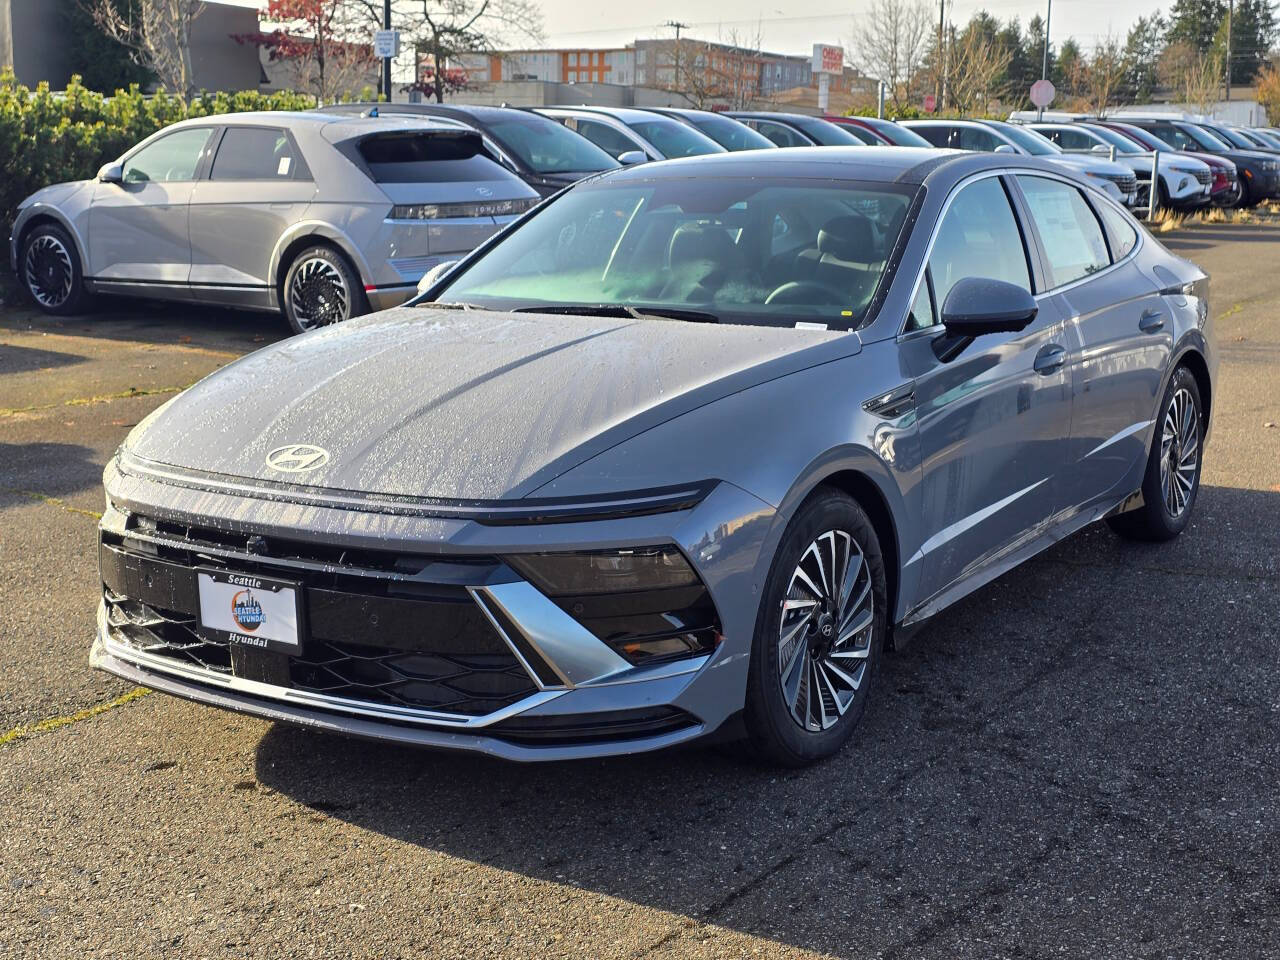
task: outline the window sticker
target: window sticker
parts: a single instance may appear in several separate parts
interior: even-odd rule
[[[280,158],[278,165],[277,172],[278,176],[287,176],[290,174],[292,158],[287,156],[285,156]]]

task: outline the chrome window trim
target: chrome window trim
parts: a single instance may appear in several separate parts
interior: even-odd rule
[[[943,206],[934,222],[931,235],[917,276],[911,288],[909,303],[914,303],[924,279],[942,222],[959,192],[973,182],[990,177],[1029,175],[1057,180],[1071,187],[1089,189],[1093,193],[1084,195],[1091,203],[1105,202],[1125,213],[1127,219],[1133,219],[1130,214],[1100,191],[1053,171],[1028,168],[1006,169],[982,171],[965,178],[955,185],[944,201]],[[1038,303],[1043,298],[1062,292],[1104,276],[1117,267],[1135,257],[1146,241],[1145,230],[1137,229],[1138,239],[1131,250],[1122,259],[1113,261],[1104,269],[1066,284],[1033,293],[1033,297]],[[910,310],[903,318],[896,338],[899,342],[930,332],[936,332],[945,326],[939,321],[930,326],[913,330],[906,330]],[[1018,212],[1011,203],[1011,209],[1017,219]],[[1099,222],[1101,228],[1106,239],[1105,226]],[[1024,230],[1030,225],[1020,223],[1020,227]]]

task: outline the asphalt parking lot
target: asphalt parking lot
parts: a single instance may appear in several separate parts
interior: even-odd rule
[[[833,761],[798,773],[760,769],[710,749],[537,768],[373,745],[261,722],[138,691],[86,667],[97,593],[95,534],[102,465],[135,422],[195,379],[285,332],[283,321],[257,314],[126,303],[82,319],[53,323],[24,306],[0,307],[0,849],[0,956],[576,957],[1255,957],[1280,955],[1280,323],[1280,232],[1273,226],[1221,225],[1183,229],[1165,242],[1211,271],[1222,368],[1195,523],[1170,546],[1126,544],[1101,527],[1086,530],[946,612],[904,652],[889,656],[855,743]]]

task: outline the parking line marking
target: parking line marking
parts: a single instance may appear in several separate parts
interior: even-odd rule
[[[86,509],[73,506],[61,499],[34,491],[12,488],[3,488],[1,492],[8,493],[24,497],[30,500],[56,506],[70,513],[84,515],[100,521],[102,517],[101,512]]]
[[[172,394],[183,391],[193,384],[189,384],[182,386],[176,386],[141,389],[132,387],[120,392],[83,398],[74,398],[58,402],[15,408],[0,408],[0,417],[7,417],[19,414],[54,409],[65,406],[84,406],[110,402],[114,400],[157,395]]]
[[[20,740],[89,719],[132,702],[152,692],[149,688],[137,687],[116,698],[70,714],[48,718],[31,725],[20,725],[0,735],[0,748]]]

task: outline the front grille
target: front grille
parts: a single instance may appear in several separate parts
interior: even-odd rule
[[[1127,194],[1135,191],[1137,186],[1137,179],[1136,174],[1131,173],[1120,175],[1113,175],[1109,174],[1105,176],[1117,185],[1121,192]]]
[[[370,551],[346,551],[281,542],[252,544],[266,554],[244,556],[248,538],[143,522],[120,536],[104,531],[98,553],[108,620],[114,639],[133,649],[218,678],[235,677],[303,692],[371,704],[477,717],[505,708],[539,691],[536,683],[463,586],[481,581],[498,563],[489,557],[462,561]],[[304,604],[302,651],[296,656],[230,643],[224,634],[203,631],[198,622],[197,567],[284,578],[302,585]]]
[[[1196,170],[1194,175],[1197,181],[1202,185],[1207,185],[1211,183],[1212,179],[1212,172],[1207,169],[1202,170]]]

